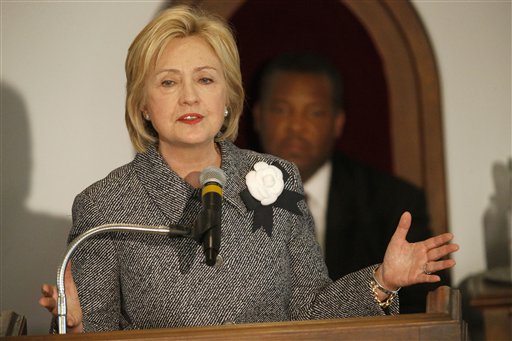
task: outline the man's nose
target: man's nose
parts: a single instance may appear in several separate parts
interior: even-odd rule
[[[303,129],[304,125],[304,115],[299,111],[294,111],[290,113],[290,117],[288,127],[290,131],[297,132],[301,131]]]

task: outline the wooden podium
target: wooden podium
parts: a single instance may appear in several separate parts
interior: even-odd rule
[[[294,340],[376,340],[467,340],[467,327],[461,317],[461,308],[459,292],[446,286],[442,286],[430,293],[427,298],[427,312],[420,314],[407,314],[396,316],[385,316],[358,318],[264,323],[219,326],[141,330],[78,334],[29,336],[11,337],[6,340],[147,340],[224,340],[254,340]]]
[[[463,294],[466,296],[467,304],[480,313],[483,320],[483,333],[482,337],[488,340],[512,340],[512,285],[506,282],[498,282],[489,280],[487,276],[490,275],[492,270],[489,270],[478,274],[470,276],[465,282]],[[468,322],[474,322],[473,327],[480,321],[471,321],[468,317]],[[471,335],[474,337],[479,335]]]

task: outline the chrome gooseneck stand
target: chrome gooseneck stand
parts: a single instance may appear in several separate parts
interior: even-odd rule
[[[66,266],[71,256],[80,243],[95,235],[108,232],[139,232],[153,234],[168,235],[171,237],[191,237],[191,230],[184,230],[171,227],[163,226],[123,225],[113,224],[107,224],[95,227],[80,235],[69,244],[61,265],[58,269],[57,274],[58,306],[58,326],[59,334],[66,334],[66,322],[67,310],[64,279]]]

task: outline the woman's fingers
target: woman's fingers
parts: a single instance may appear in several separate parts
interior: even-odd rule
[[[49,297],[57,297],[57,290],[56,286],[51,285],[47,284],[43,284],[41,287],[41,292],[44,296]]]
[[[452,259],[448,259],[444,260],[427,262],[423,266],[422,272],[428,275],[429,273],[433,273],[449,268],[453,267],[455,265],[455,261]]]
[[[408,232],[411,225],[412,218],[410,213],[406,211],[401,216],[396,230],[392,238],[393,239],[406,241],[406,236]]]
[[[52,286],[47,284],[43,284],[41,288],[41,292],[43,296],[39,300],[39,304],[45,308],[50,312],[55,315],[57,312],[56,313],[57,301],[57,291],[55,286]]]
[[[45,284],[44,283],[41,287],[41,293],[43,294],[43,298],[51,298],[56,299],[57,297],[57,292],[56,287],[51,285]]]
[[[456,244],[448,244],[432,249],[427,252],[427,256],[429,260],[437,260],[446,256],[458,250],[459,246]]]
[[[50,285],[46,284],[43,284],[41,287],[41,293],[46,297],[50,297],[52,296],[51,289],[52,289]]]
[[[39,300],[39,304],[48,310],[48,311],[53,312],[53,310],[56,306],[56,303],[54,299],[53,298],[45,297],[41,297]]]
[[[66,317],[66,324],[68,328],[72,328],[76,327],[77,324],[73,315],[69,314]]]
[[[433,249],[449,242],[453,239],[453,234],[451,233],[445,233],[428,239],[424,241],[425,245],[428,249]]]
[[[441,280],[440,276],[432,274],[432,275],[421,274],[418,283],[435,283],[440,281]]]
[[[71,262],[69,262],[65,270],[64,277],[67,300],[67,310],[66,323],[68,328],[68,332],[73,333],[79,333],[83,331],[82,316],[82,312],[80,307],[78,295],[71,271]],[[58,291],[56,286],[45,284],[41,285],[41,292],[43,296],[39,300],[39,304],[48,310],[53,316],[57,316],[58,312]]]
[[[442,270],[455,266],[455,261],[451,259],[446,260],[437,261],[429,262],[425,263],[420,271],[419,278],[419,282],[433,283],[438,282],[442,279],[437,275],[435,273]]]

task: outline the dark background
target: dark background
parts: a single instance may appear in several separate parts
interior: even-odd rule
[[[248,0],[237,10],[229,20],[237,39],[241,61],[241,68],[247,102],[241,119],[239,136],[236,142],[238,146],[260,151],[257,137],[252,128],[252,119],[250,109],[254,97],[252,87],[258,70],[265,61],[282,52],[303,51],[313,52],[324,56],[338,66],[344,81],[344,99],[347,118],[344,133],[337,143],[337,147],[353,157],[384,171],[393,172],[393,157],[391,149],[390,119],[387,90],[381,59],[371,39],[355,16],[338,0],[299,1],[295,0]]]

